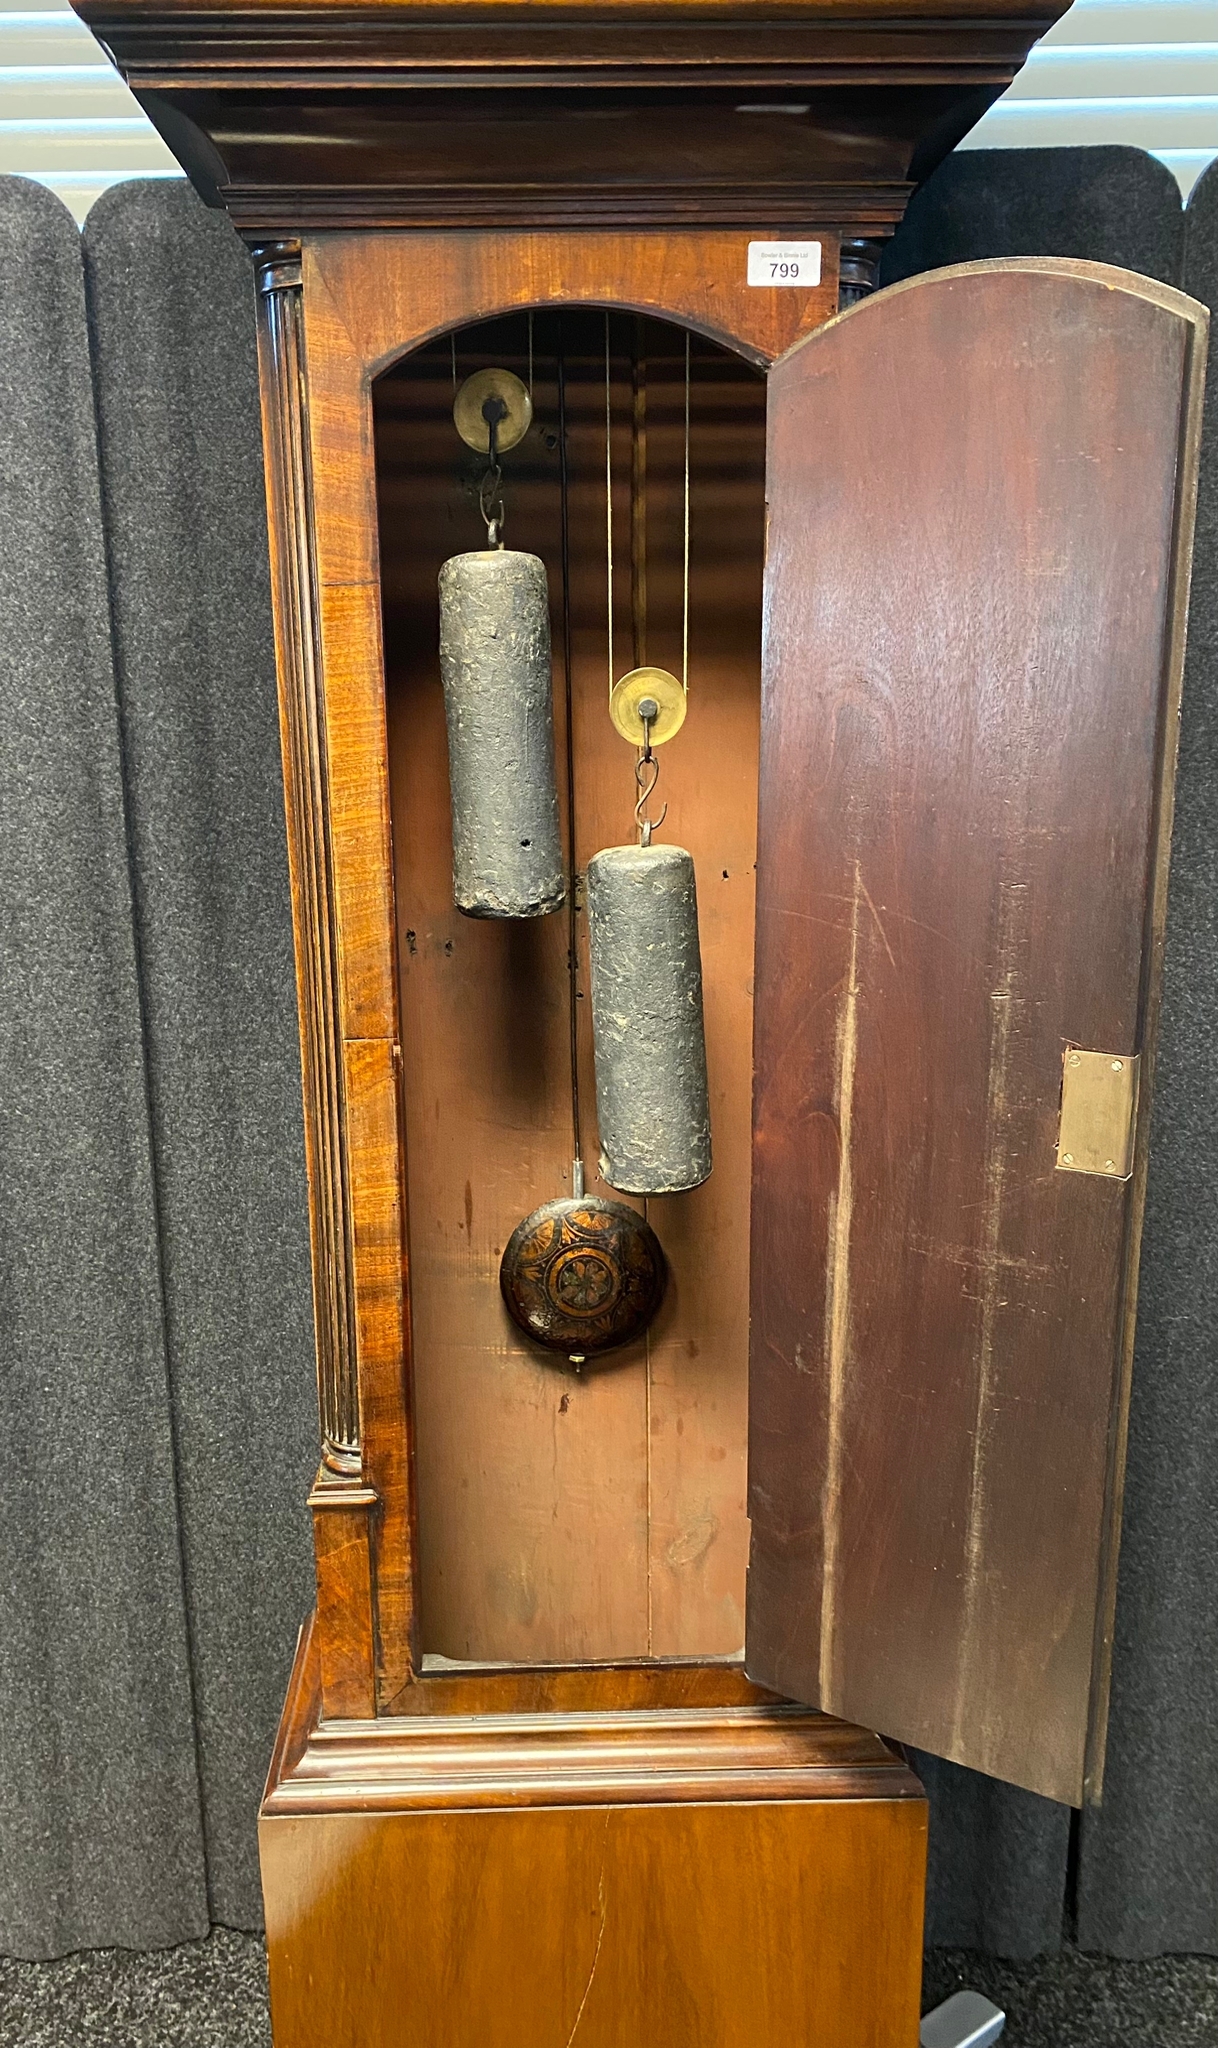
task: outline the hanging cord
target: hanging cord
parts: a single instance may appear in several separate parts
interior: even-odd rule
[[[683,511],[683,577],[682,662],[681,679],[683,691],[688,695],[689,640],[690,534],[690,431],[691,341],[690,331],[685,330]]]
[[[644,324],[641,318],[635,318],[632,361],[631,476],[631,602],[634,668],[645,666],[647,659],[647,364],[644,352]]]
[[[610,316],[606,311],[604,328],[605,348],[605,473],[607,596],[608,688],[611,699],[615,678],[614,642],[612,486]]]
[[[570,582],[570,539],[565,344],[560,320],[557,371],[561,555],[562,650],[565,715],[565,752],[568,858],[568,1006],[571,1107],[573,1147],[572,1192],[577,1198],[584,1195],[584,1167],[582,1153],[578,1058],[578,968],[576,794],[573,713],[573,674]]]

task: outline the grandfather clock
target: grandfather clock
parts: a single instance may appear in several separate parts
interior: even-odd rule
[[[912,188],[1006,85],[1062,1],[921,9],[905,0],[317,3],[83,0],[80,8],[209,202],[225,207],[254,250],[311,1200],[322,1454],[312,1496],[319,1594],[300,1644],[260,1819],[276,2048],[605,2048],[647,2039],[694,2048],[912,2048],[917,2032],[926,1810],[903,1741],[1076,1804],[1099,1793],[1205,334],[1203,310],[1173,290],[1113,269],[1055,259],[963,265],[872,295],[877,254]],[[677,847],[699,1007],[697,1058],[630,1023],[659,956],[649,911],[623,913],[612,1002],[588,967],[588,918],[619,916],[604,849]],[[527,746],[493,710],[479,791],[459,694],[509,659],[537,697]],[[662,1152],[683,1089],[705,1107],[685,1178],[615,1165],[619,1115]],[[506,628],[451,595],[470,560],[522,580]],[[461,881],[476,804],[499,847],[498,880]]]

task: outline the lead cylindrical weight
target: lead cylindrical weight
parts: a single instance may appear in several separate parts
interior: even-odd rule
[[[596,854],[588,864],[587,883],[596,1087],[602,1178],[622,1192],[651,1196],[693,1189],[709,1176],[712,1161],[694,864],[687,850],[668,845],[614,847]]]
[[[566,898],[555,775],[548,588],[544,564],[531,554],[498,549],[461,554],[446,561],[440,570],[440,663],[446,710],[452,814],[454,895],[457,908],[468,915],[487,918],[535,917],[558,909]]]

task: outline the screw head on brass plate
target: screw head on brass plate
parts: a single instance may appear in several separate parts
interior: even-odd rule
[[[657,705],[657,714],[651,721],[650,740],[653,747],[661,745],[676,734],[684,723],[687,707],[686,694],[678,678],[669,672],[656,667],[644,666],[628,672],[613,685],[610,697],[610,716],[616,730],[635,747],[643,747],[648,735],[637,707],[649,697]]]
[[[630,1206],[596,1197],[565,1197],[539,1207],[516,1227],[504,1252],[500,1270],[501,1291],[509,1313],[518,1326],[536,1343],[578,1362],[624,1344],[642,1334],[663,1301],[667,1276],[663,1250],[649,1224]]]
[[[462,440],[478,453],[489,454],[489,424],[483,413],[483,405],[490,397],[501,400],[505,410],[497,425],[496,446],[501,454],[515,447],[527,433],[533,417],[532,400],[527,386],[512,372],[498,368],[487,368],[468,377],[459,388],[453,406],[454,423]]]

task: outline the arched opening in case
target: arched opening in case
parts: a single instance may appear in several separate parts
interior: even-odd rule
[[[559,364],[565,380],[572,779],[575,795],[577,989],[581,1135],[590,1193],[613,1193],[599,1182],[581,873],[593,852],[634,838],[635,755],[609,722],[606,388],[611,422],[614,672],[647,663],[682,672],[686,330],[654,319],[575,307],[515,314],[447,335],[395,363],[373,386],[400,988],[422,1646],[426,1659],[528,1664],[738,1656],[743,1645],[753,940],[765,438],[765,378],[742,358],[694,334],[689,345],[689,711],[683,730],[662,750],[658,800],[670,806],[659,838],[688,847],[696,863],[715,1168],[702,1188],[645,1203],[669,1263],[668,1296],[647,1335],[578,1376],[526,1340],[509,1320],[499,1292],[499,1261],[514,1226],[537,1205],[570,1191],[572,1154],[566,915],[486,923],[454,909],[447,755],[438,655],[437,573],[447,557],[486,545],[476,489],[486,462],[461,442],[451,418],[455,389],[478,368],[501,365],[531,384],[534,424],[503,462],[507,546],[542,558],[550,587],[559,796],[565,837],[568,818]]]

